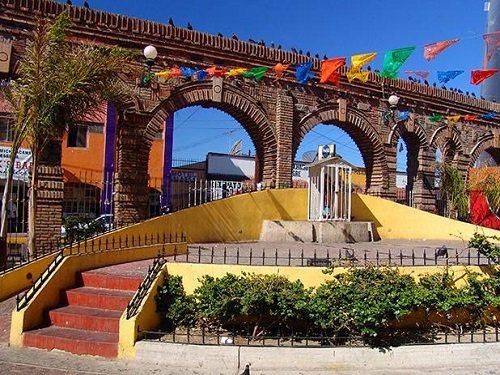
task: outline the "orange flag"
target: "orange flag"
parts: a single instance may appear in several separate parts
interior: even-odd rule
[[[474,85],[477,85],[486,79],[491,77],[500,71],[497,69],[483,69],[481,70],[472,70],[471,72],[471,76],[470,83]]]
[[[341,57],[343,58],[338,58],[326,60],[322,60],[321,64],[320,83],[330,82],[336,85],[339,85],[340,75],[338,71],[339,68],[345,65],[346,57]]]
[[[284,72],[288,69],[289,65],[290,64],[286,64],[278,63],[273,67],[273,71],[275,72],[275,77],[276,75],[275,81],[277,81],[282,78]]]
[[[175,67],[170,70],[170,76],[173,77],[180,77],[182,74],[182,70],[177,67]]]
[[[207,68],[206,71],[210,77],[211,76],[222,77],[226,72],[226,70],[224,69],[217,69],[214,65],[213,67]]]
[[[435,58],[436,56],[447,48],[456,43],[460,40],[458,39],[459,38],[455,39],[444,41],[437,42],[425,45],[424,48],[424,58],[428,61],[429,61]]]
[[[474,121],[479,119],[479,116],[477,115],[465,115],[464,117],[464,121]]]

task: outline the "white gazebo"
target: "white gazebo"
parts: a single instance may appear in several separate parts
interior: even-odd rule
[[[339,157],[330,157],[307,165],[309,170],[308,185],[308,221],[351,221],[351,215],[352,165]]]

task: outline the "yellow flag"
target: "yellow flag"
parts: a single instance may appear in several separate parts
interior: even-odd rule
[[[460,120],[461,116],[462,115],[455,115],[451,116],[446,116],[447,120],[451,122],[458,122]]]
[[[355,72],[360,70],[362,66],[373,60],[377,55],[377,53],[367,53],[365,54],[360,54],[351,56],[351,69],[354,73]]]
[[[351,82],[352,80],[357,79],[364,83],[367,82],[367,81],[369,77],[369,71],[357,71],[359,72],[348,71],[346,74],[348,81]]]
[[[242,75],[242,74],[247,72],[249,70],[246,68],[235,68],[231,69],[224,74],[227,76],[237,76]]]
[[[166,71],[162,71],[154,73],[155,76],[157,77],[161,77],[166,78],[170,76],[171,74],[171,70],[164,70]]]

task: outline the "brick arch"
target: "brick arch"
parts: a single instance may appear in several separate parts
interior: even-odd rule
[[[213,83],[206,82],[193,82],[176,87],[168,98],[164,100],[153,110],[153,114],[143,133],[145,145],[149,150],[155,135],[169,115],[180,109],[196,105],[200,105],[204,107],[218,109],[228,114],[238,121],[247,132],[254,144],[257,156],[260,177],[264,180],[272,180],[277,150],[275,131],[268,119],[267,114],[255,99],[234,86],[227,83],[222,83],[222,97],[220,102],[213,100]]]
[[[435,148],[440,148],[442,153],[443,159],[447,159],[451,161],[456,164],[460,154],[463,154],[463,148],[462,144],[461,135],[455,127],[452,130],[451,137],[447,134],[448,130],[448,125],[443,125],[434,131],[432,135],[429,143],[431,147]]]
[[[412,134],[407,129],[407,120],[403,120],[397,122],[392,128],[389,134],[387,139],[387,143],[395,146],[399,137],[403,137],[407,134]],[[427,138],[427,134],[421,125],[415,119],[414,127],[414,131],[412,132],[418,140],[419,146],[421,148],[425,148],[429,146],[429,142]]]
[[[337,104],[320,108],[304,116],[294,128],[292,148],[292,155],[294,158],[300,144],[308,132],[321,123],[329,125],[334,125],[345,131],[358,147],[364,161],[366,174],[366,189],[377,186],[381,187],[384,181],[388,178],[387,163],[383,145],[376,131],[362,112],[350,108],[347,114],[347,121],[343,122],[339,121],[339,112]]]
[[[493,134],[490,133],[480,138],[474,146],[469,154],[470,158],[469,168],[473,167],[475,163],[478,159],[481,153],[485,151],[489,153],[498,165],[500,165],[500,148],[495,147]]]

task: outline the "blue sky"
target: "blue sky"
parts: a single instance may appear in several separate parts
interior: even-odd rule
[[[237,1],[209,1],[193,0],[189,1],[133,0],[112,1],[106,0],[89,0],[91,8],[113,12],[165,23],[171,16],[177,26],[185,27],[189,21],[196,30],[216,34],[220,32],[229,37],[234,31],[241,40],[255,39],[282,45],[284,49],[294,48],[331,58],[369,52],[379,52],[377,59],[369,64],[375,69],[381,69],[384,51],[391,49],[416,45],[416,50],[401,69],[400,77],[406,77],[403,72],[407,70],[431,70],[430,83],[437,81],[435,71],[440,70],[466,70],[463,74],[447,85],[479,94],[479,87],[469,85],[470,70],[482,68],[484,45],[482,35],[486,30],[486,14],[483,0],[429,0],[407,1],[369,0],[318,0],[281,2],[269,0]],[[243,151],[254,153],[253,145],[240,125],[229,116],[219,111],[192,107],[176,112],[174,134],[174,158],[202,160],[208,152],[227,152],[234,141],[243,139]],[[344,157],[359,166],[363,164],[356,147],[347,135],[335,127],[319,125],[307,135],[300,148],[297,156],[324,143],[337,143],[337,150]],[[441,53],[435,60],[428,62],[423,58],[423,44],[454,38],[461,38],[460,42]],[[404,169],[405,157],[398,158],[398,169]],[[83,5],[83,0],[73,0],[73,5]]]

